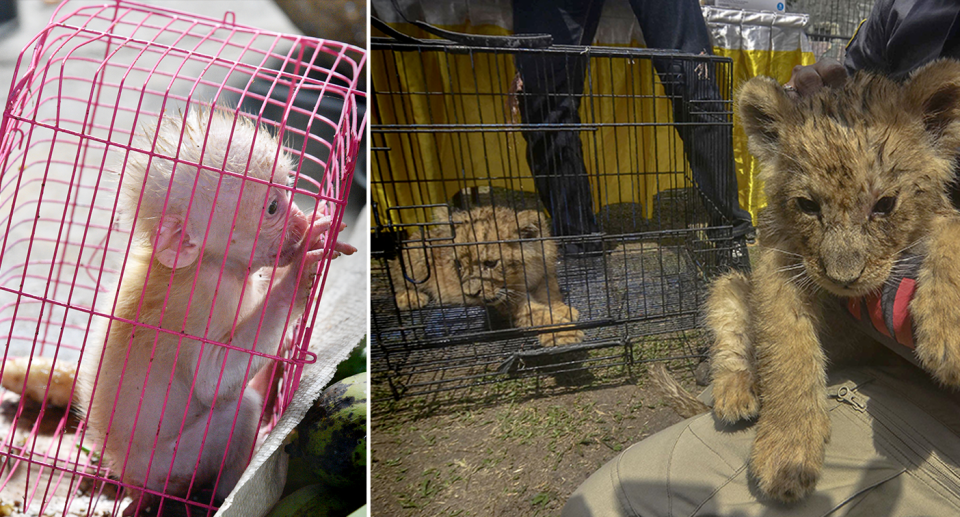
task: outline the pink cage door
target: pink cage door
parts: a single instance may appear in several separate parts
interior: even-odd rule
[[[181,507],[191,516],[212,513],[262,439],[290,401],[303,366],[315,359],[307,347],[347,198],[366,117],[358,108],[365,51],[340,43],[268,32],[234,24],[231,12],[221,21],[127,1],[78,6],[65,2],[19,57],[0,132],[0,338],[7,340],[0,372],[0,493],[28,515],[77,515]],[[160,250],[163,231],[169,230],[175,203],[187,199],[189,207],[172,242],[177,262],[165,270]],[[159,195],[161,210],[145,203],[156,188],[145,178],[168,174],[168,184],[189,185],[186,199],[172,187]],[[228,325],[223,322],[219,290],[231,281],[242,287]],[[189,286],[188,293],[148,292],[163,274],[167,285]],[[280,236],[265,266],[255,260],[275,234]],[[314,241],[311,230],[325,216],[331,228]],[[254,440],[233,438],[245,423],[254,426]],[[193,222],[210,222],[205,231],[182,237]],[[205,313],[205,330],[197,331],[185,321]],[[145,268],[147,281],[131,287],[134,270]],[[120,308],[122,297],[137,299],[135,311]],[[174,329],[163,314],[182,316],[184,323]],[[201,464],[213,465],[214,476],[201,479]],[[211,275],[214,251],[225,257]],[[188,248],[201,254],[187,268]],[[242,250],[246,266],[229,261]],[[271,224],[279,203],[286,216]],[[208,329],[228,326],[227,338]],[[290,295],[278,287],[289,275]],[[142,307],[160,296],[162,307]],[[176,439],[164,434],[171,426],[180,432]],[[143,347],[144,363],[133,356]],[[175,280],[182,270],[191,280]],[[201,385],[213,392],[200,397]],[[112,399],[113,407],[96,407]]]

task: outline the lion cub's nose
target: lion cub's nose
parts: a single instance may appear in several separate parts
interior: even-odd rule
[[[865,270],[865,264],[859,267],[847,265],[842,265],[834,264],[833,267],[824,267],[825,276],[832,282],[845,288],[853,284],[861,277]]]

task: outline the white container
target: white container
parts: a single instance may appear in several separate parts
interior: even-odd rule
[[[715,0],[715,5],[718,7],[759,11],[785,12],[785,0]]]

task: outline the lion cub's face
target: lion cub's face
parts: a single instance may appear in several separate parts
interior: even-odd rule
[[[767,78],[754,78],[742,88],[738,106],[752,152],[761,160],[761,174],[769,204],[761,219],[761,236],[766,247],[789,254],[802,264],[802,271],[785,271],[800,280],[804,274],[826,291],[843,296],[860,296],[883,286],[901,253],[918,243],[936,213],[951,209],[945,188],[952,179],[953,161],[960,138],[960,63],[941,60],[921,69],[902,85],[881,76],[858,73],[841,89],[824,89],[812,98],[795,101],[787,97],[777,83]]]
[[[454,265],[461,283],[462,291],[468,303],[494,305],[505,302],[512,296],[517,296],[525,300],[527,289],[540,283],[544,277],[546,265],[555,261],[555,244],[551,241],[541,241],[542,237],[549,237],[542,225],[546,221],[538,212],[530,210],[517,212],[503,207],[478,207],[468,211],[452,212],[451,219],[454,224]],[[524,242],[520,239],[537,239]]]

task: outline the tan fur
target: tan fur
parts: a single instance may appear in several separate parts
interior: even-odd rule
[[[710,361],[713,386],[714,404],[713,411],[719,419],[730,423],[755,417],[759,410],[759,400],[756,388],[756,362],[754,347],[749,335],[749,279],[740,272],[732,271],[713,281],[705,306],[706,326],[712,330],[714,337]]]
[[[738,106],[752,152],[759,158],[769,206],[760,217],[758,261],[750,279],[730,274],[714,284],[709,298],[707,319],[715,334],[713,374],[717,416],[725,420],[752,417],[759,393],[759,420],[749,468],[764,495],[789,503],[810,494],[819,478],[830,427],[826,409],[825,380],[826,354],[818,337],[835,310],[829,299],[863,296],[882,287],[905,249],[924,256],[911,309],[916,328],[918,358],[943,384],[960,385],[960,344],[950,337],[960,328],[960,219],[945,195],[960,138],[960,63],[940,60],[917,71],[902,85],[879,76],[858,73],[843,89],[825,89],[812,97],[795,102],[770,78],[755,78],[742,87]],[[751,362],[756,357],[756,379],[752,383]]]
[[[434,215],[436,225],[432,225],[426,235],[427,248],[411,243],[402,251],[406,276],[421,283],[406,281],[399,260],[390,261],[390,271],[398,307],[404,310],[426,306],[433,299],[445,305],[488,306],[510,318],[516,327],[560,326],[578,321],[578,311],[564,303],[556,279],[557,248],[546,227],[547,222],[540,212],[528,210],[518,212],[504,207],[481,206],[465,211],[438,210]],[[545,346],[573,344],[582,341],[583,335],[580,330],[540,333],[540,342]]]
[[[217,497],[226,497],[243,472],[255,439],[262,402],[260,394],[244,387],[268,359],[241,350],[279,355],[289,329],[302,316],[309,293],[309,276],[320,258],[329,218],[307,218],[294,204],[287,186],[294,164],[271,133],[230,111],[205,109],[163,119],[156,135],[147,133],[138,145],[181,162],[134,152],[127,159],[121,183],[121,209],[132,218],[135,240],[126,259],[114,305],[103,309],[113,314],[102,350],[86,350],[79,371],[77,400],[85,412],[88,434],[100,444],[104,463],[125,483],[183,497],[188,489],[217,481]],[[124,512],[126,516],[157,501],[144,492]],[[336,244],[334,249],[350,253],[352,247]],[[241,349],[229,350],[224,343]]]
[[[648,368],[648,374],[653,385],[671,408],[684,418],[689,418],[710,410],[710,408],[695,397],[680,384],[669,372],[663,364],[654,364]]]

